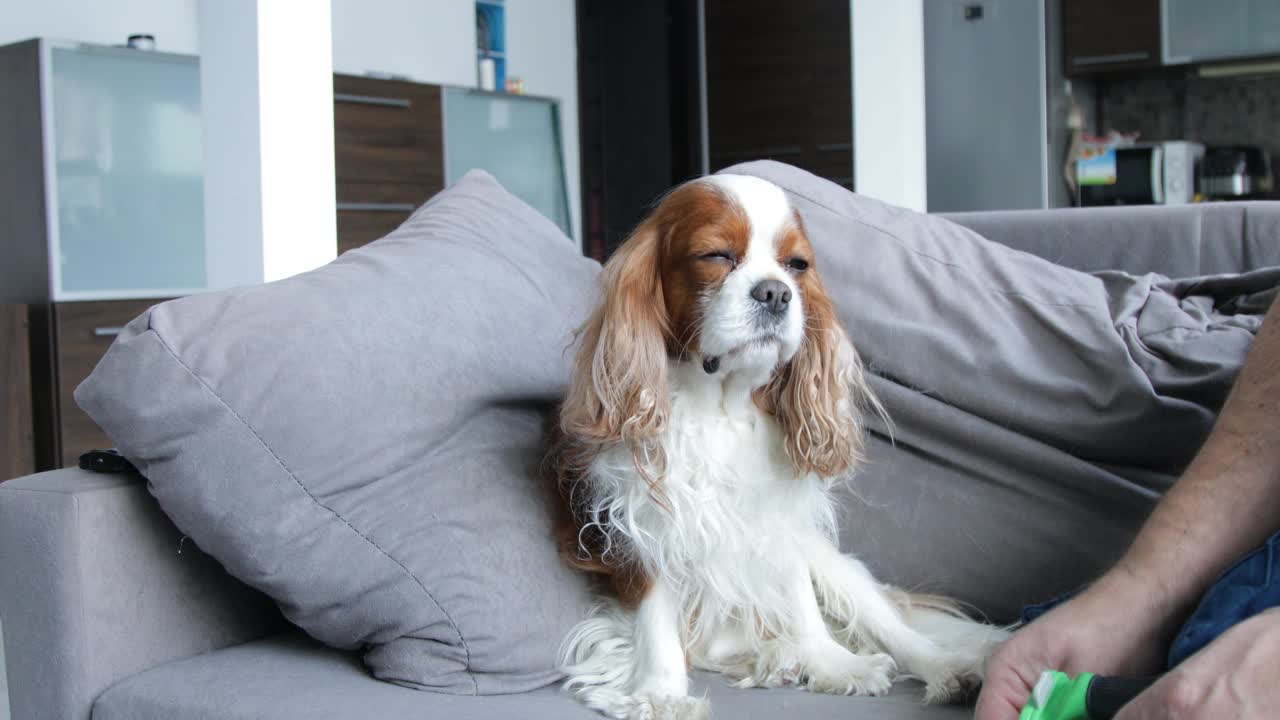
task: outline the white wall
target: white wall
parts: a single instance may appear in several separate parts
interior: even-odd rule
[[[332,0],[333,64],[335,72],[358,75],[373,72],[402,75],[419,82],[472,86],[476,85],[474,0]]]
[[[853,70],[855,191],[893,204],[924,212],[927,206],[924,40],[923,0],[851,0]]]
[[[151,34],[155,36],[158,50],[190,54],[196,53],[198,48],[197,0],[0,0],[0,45],[36,37],[45,37],[111,45],[124,43],[130,34]]]
[[[507,76],[523,78],[527,94],[560,98],[560,123],[569,199],[572,236],[581,242],[581,203],[579,145],[578,133],[576,15],[574,0],[506,0]]]
[[[474,0],[332,0],[333,66],[336,72],[359,74],[371,71],[405,75],[417,81],[461,85],[475,85]],[[156,36],[158,50],[191,54],[199,53],[198,0],[0,0],[0,45],[39,36],[104,44],[123,44],[130,34],[148,33]]]
[[[380,72],[407,76],[415,81],[470,86],[476,84],[475,55],[474,0],[332,0],[333,70],[344,73]],[[111,44],[122,44],[130,33],[155,34],[159,50],[198,54],[198,0],[0,0],[0,44],[39,36]],[[574,237],[580,239],[581,214],[577,95],[576,17],[574,0],[507,0],[508,75],[524,78],[526,93],[560,98],[562,136]]]

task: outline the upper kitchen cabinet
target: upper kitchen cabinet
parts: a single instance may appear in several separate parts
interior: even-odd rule
[[[1161,0],[1061,0],[1064,59],[1064,71],[1070,76],[1108,71],[1137,69],[1158,66],[1162,63],[1161,26]],[[1184,0],[1183,4],[1218,5],[1200,0]]]
[[[199,65],[194,57],[35,39],[0,48],[0,89],[6,99],[0,112],[0,191],[11,210],[0,215],[0,301],[27,302],[173,297],[206,287],[203,203]]]
[[[1280,54],[1280,0],[1163,0],[1163,15],[1164,63],[1173,64],[1244,58]]]

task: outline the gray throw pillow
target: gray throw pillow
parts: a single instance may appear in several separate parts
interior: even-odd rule
[[[129,324],[75,398],[149,480],[150,490],[179,527],[238,578],[274,598],[289,619],[329,646],[362,650],[374,675],[399,684],[458,694],[512,693],[556,681],[555,658],[560,640],[590,603],[585,581],[561,564],[551,532],[551,509],[536,472],[543,450],[543,422],[567,384],[571,355],[565,349],[595,300],[598,269],[550,222],[509,194],[486,173],[474,172],[421,207],[398,231],[312,272],[268,284],[192,296],[158,305]]]

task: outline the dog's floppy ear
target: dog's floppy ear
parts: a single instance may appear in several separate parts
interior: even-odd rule
[[[659,235],[655,216],[648,217],[606,263],[602,275],[603,301],[580,332],[581,346],[577,354],[571,386],[561,410],[561,429],[568,435],[582,441],[604,444],[624,443],[636,453],[638,464],[650,440],[665,426],[671,408],[667,382],[667,319],[659,272]]]
[[[825,477],[836,477],[858,466],[864,459],[862,412],[864,408],[884,413],[867,384],[861,360],[835,315],[835,309],[813,267],[800,282],[806,325],[804,339],[798,351],[757,394],[757,402],[776,417],[784,430],[786,452],[798,469]]]
[[[645,590],[639,570],[606,558],[613,542],[601,525],[590,488],[584,484],[591,461],[607,448],[620,444],[629,449],[638,471],[661,503],[665,497],[657,482],[665,468],[665,456],[656,440],[671,413],[667,382],[667,320],[658,267],[660,241],[656,217],[652,215],[641,224],[607,262],[601,275],[602,300],[578,334],[579,343],[569,389],[561,406],[546,469],[565,504],[558,530],[562,556],[573,566],[586,571],[615,575],[615,587],[624,600]]]

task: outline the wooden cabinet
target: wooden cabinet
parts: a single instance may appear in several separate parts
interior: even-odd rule
[[[1065,74],[1074,75],[1160,66],[1162,60],[1161,29],[1161,0],[1062,0],[1062,24]]]
[[[336,74],[334,81],[335,159],[339,253],[358,247],[393,231],[421,203],[444,188],[443,136],[440,86]]]
[[[206,289],[199,68],[196,57],[39,39],[0,47],[0,197],[5,197],[0,220],[0,302],[37,303],[132,297],[172,297]]]
[[[166,300],[166,298],[136,300],[68,302],[32,305],[30,315],[31,364],[29,377],[34,433],[34,469],[38,471],[75,466],[80,455],[89,450],[114,447],[114,443],[76,404],[74,394],[75,388],[88,377],[124,326],[147,309]]]
[[[28,340],[29,328],[27,305],[3,304],[0,308],[0,482],[34,472],[35,466],[29,346]]]
[[[486,170],[508,190],[570,234],[569,206],[560,134],[558,101],[552,98],[479,91],[473,89],[353,76],[335,75],[335,161],[338,244],[340,253],[358,247],[393,231],[421,204],[472,169]]]
[[[40,39],[0,47],[0,150],[0,193],[7,201],[0,215],[0,302],[20,304],[27,309],[26,366],[0,360],[8,390],[28,388],[27,400],[4,401],[6,417],[13,402],[28,403],[31,453],[21,473],[74,465],[82,451],[113,444],[75,404],[73,389],[86,378],[114,337],[113,330],[161,300],[206,288],[201,155],[199,151],[199,71],[197,58]],[[12,443],[19,423],[5,420],[3,444]],[[0,333],[10,334],[7,321]],[[8,357],[12,348],[0,346]]]
[[[92,371],[124,325],[146,310],[165,299],[56,303],[53,307],[56,378],[56,413],[59,443],[57,457],[63,467],[76,465],[80,455],[88,450],[113,447],[114,443],[78,406],[74,399],[74,390]]]
[[[112,207],[107,201],[129,194],[110,190],[135,176],[127,162],[88,164],[95,182],[81,181],[82,166],[61,162],[60,140],[45,133],[68,123],[41,122],[42,97],[55,114],[67,100],[39,82],[44,65],[51,65],[54,79],[107,67],[117,83],[144,86],[169,131],[198,125],[198,69],[195,58],[39,41],[0,47],[0,88],[21,101],[0,105],[0,188],[18,211],[0,215],[0,302],[23,306],[30,326],[17,327],[18,316],[6,311],[0,318],[0,377],[8,387],[1,397],[0,476],[74,465],[82,452],[114,444],[76,405],[73,391],[91,372],[123,326],[155,303],[205,289],[203,231],[198,211],[182,214],[184,224],[165,221],[165,212],[200,208],[200,155],[168,152],[188,138],[165,139],[134,131],[128,93],[93,86],[95,102],[125,118],[113,123],[89,116],[84,127],[111,129],[123,138],[97,131],[64,142],[83,154],[103,143],[96,156],[147,157],[157,166],[153,186],[129,191],[150,201]],[[334,76],[335,168],[338,242],[341,253],[366,244],[394,230],[420,205],[445,187],[445,90],[437,85],[342,75]],[[485,147],[501,147],[521,130],[482,126],[471,138]],[[478,163],[499,177],[514,166],[517,179],[526,175],[520,162],[505,162],[497,168]],[[170,71],[175,81],[168,85],[148,82],[157,69]],[[29,353],[7,341],[14,332],[30,339]],[[162,237],[159,249],[149,247],[150,236]],[[174,189],[183,191],[182,202],[172,201]],[[556,103],[552,100],[527,98],[527,102]],[[46,198],[46,186],[58,191]],[[139,144],[150,152],[133,152]],[[158,151],[145,142],[164,145]],[[509,157],[524,158],[519,149]]]

